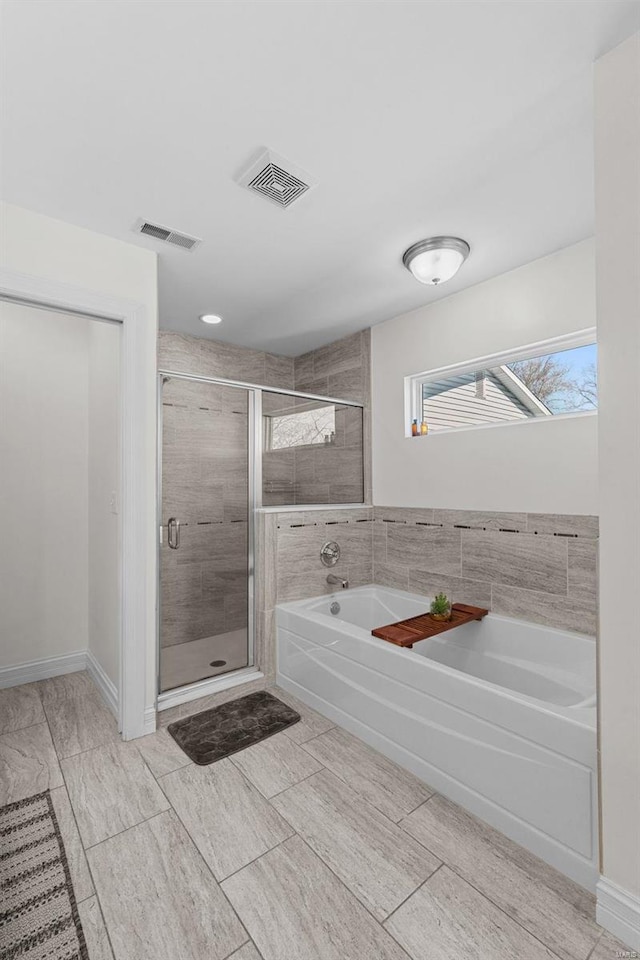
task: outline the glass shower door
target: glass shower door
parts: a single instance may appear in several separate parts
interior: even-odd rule
[[[250,553],[252,542],[250,523],[253,518],[250,472],[249,415],[250,391],[191,378],[161,377],[161,499],[159,688],[162,692],[250,665],[251,660],[253,619],[251,609]]]

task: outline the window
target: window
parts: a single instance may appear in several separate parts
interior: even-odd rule
[[[412,388],[412,419],[426,422],[431,432],[493,424],[547,418],[562,415],[595,412],[597,408],[597,349],[593,330],[581,334],[552,341],[555,350],[549,350],[550,343],[536,345],[509,353],[486,357],[473,364],[462,365],[409,378]]]

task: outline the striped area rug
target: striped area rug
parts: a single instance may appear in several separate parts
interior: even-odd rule
[[[0,960],[88,960],[88,953],[80,921],[64,848],[49,791],[45,792],[0,808]]]

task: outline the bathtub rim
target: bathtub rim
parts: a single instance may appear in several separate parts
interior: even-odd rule
[[[470,685],[477,690],[487,690],[513,704],[525,705],[537,711],[560,719],[594,735],[597,729],[597,705],[581,707],[577,705],[565,706],[551,703],[474,676],[416,653],[408,648],[402,648],[374,636],[367,630],[343,619],[312,611],[308,605],[320,601],[330,602],[344,596],[346,592],[363,594],[374,589],[385,591],[402,599],[422,600],[420,595],[375,583],[371,583],[348,589],[284,602],[276,605],[276,627],[281,626],[296,633],[290,620],[280,623],[279,613],[309,621],[320,627],[331,629],[378,649],[394,654],[418,657],[424,667],[452,680]],[[485,619],[490,622],[498,621],[513,624],[521,624],[528,628],[546,633],[550,632],[589,644],[593,648],[594,666],[596,655],[596,638],[575,632],[568,631],[490,612]],[[592,694],[597,695],[596,683]]]

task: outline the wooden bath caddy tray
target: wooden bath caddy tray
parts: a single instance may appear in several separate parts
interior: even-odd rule
[[[453,603],[452,608],[452,615],[449,621],[435,621],[429,613],[423,614],[373,629],[371,635],[402,647],[411,648],[415,642],[432,637],[449,630],[475,620],[480,620],[488,614],[488,609],[457,603]]]

